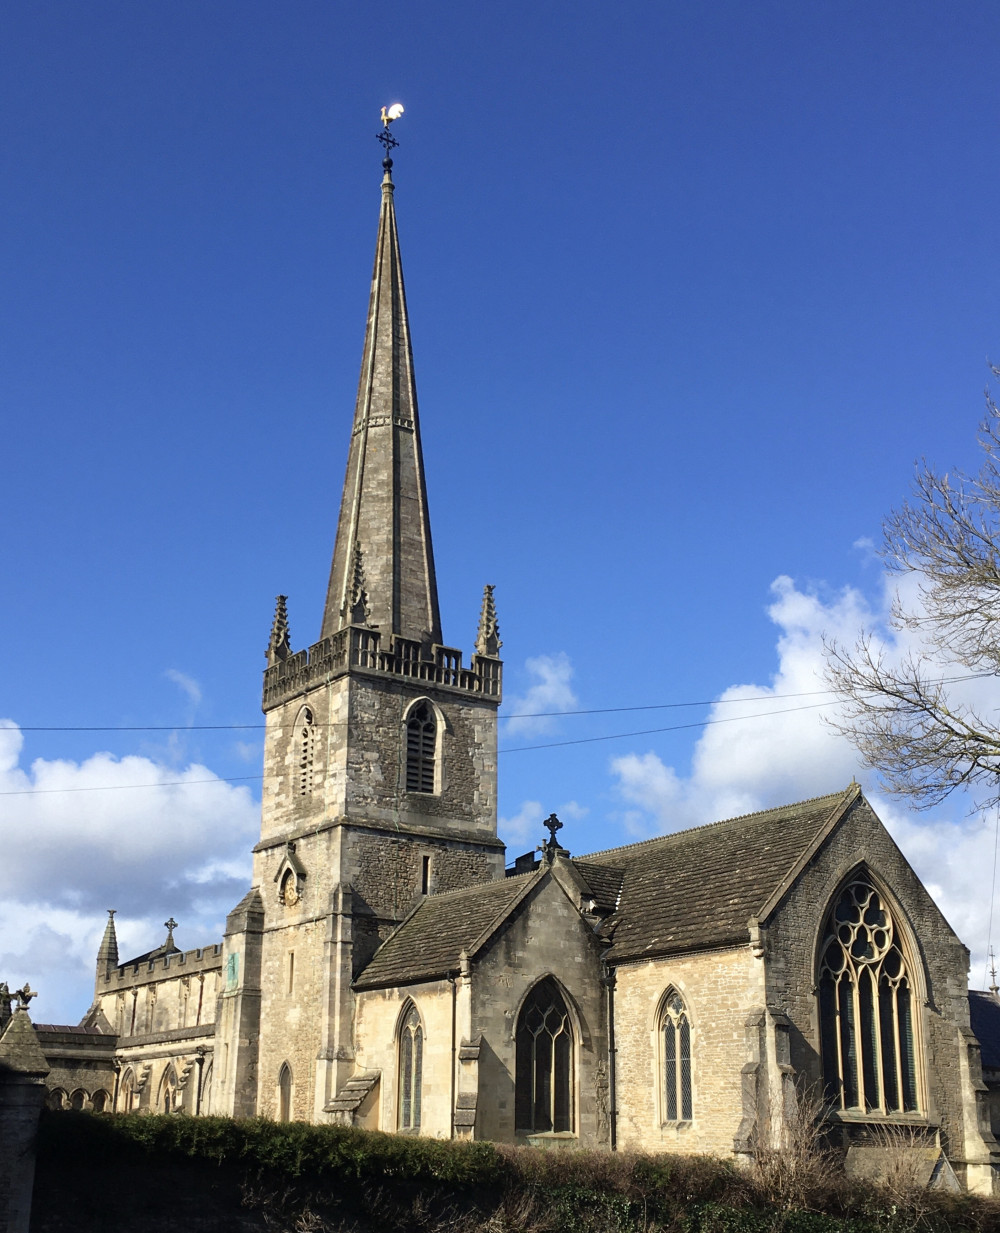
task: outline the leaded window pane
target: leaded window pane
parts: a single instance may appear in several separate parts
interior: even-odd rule
[[[663,1115],[665,1122],[690,1121],[693,1115],[691,1038],[691,1027],[681,997],[671,990],[664,1007],[660,1030],[663,1053],[663,1077],[662,1081]]]
[[[825,1097],[836,1107],[885,1113],[918,1109],[913,1014],[905,960],[896,937],[896,925],[879,892],[864,878],[857,878],[840,892],[826,919],[820,948],[819,1003]]]
[[[411,1006],[400,1029],[399,1048],[399,1125],[401,1129],[419,1129],[421,1122],[422,1050],[423,1034],[416,1008]]]
[[[574,1108],[573,1081],[573,1036],[567,1008],[554,982],[546,979],[533,989],[520,1013],[516,1035],[515,1082],[515,1125],[518,1133],[572,1132]]]

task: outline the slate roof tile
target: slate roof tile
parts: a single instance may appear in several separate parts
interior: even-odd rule
[[[849,801],[853,789],[589,855],[572,863],[595,896],[599,912],[610,914],[601,930],[613,936],[609,957],[613,962],[748,942],[748,919],[762,910],[839,809]],[[425,898],[385,942],[355,982],[357,989],[384,987],[443,976],[459,967],[461,951],[472,952],[473,945],[491,928],[498,927],[535,880],[544,876],[544,869]]]
[[[443,976],[459,967],[461,952],[470,948],[494,922],[500,923],[538,873],[530,873],[426,897],[415,910],[383,944],[355,982],[357,988],[380,987]]]
[[[747,920],[760,911],[847,796],[842,792],[758,813],[738,817],[594,855],[586,859],[604,866],[617,865],[623,869],[622,893],[613,924],[613,941],[609,957],[617,961],[649,955],[694,950],[748,941]]]

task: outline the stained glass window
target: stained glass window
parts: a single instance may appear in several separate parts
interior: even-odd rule
[[[912,1004],[912,984],[895,922],[880,893],[862,876],[851,881],[838,895],[827,916],[821,940],[819,966],[819,997],[825,1097],[836,1108],[886,1113],[918,1110],[915,1038]]]
[[[663,1053],[663,1105],[664,1121],[671,1122],[692,1120],[693,1112],[690,1022],[682,999],[676,991],[671,990],[666,997],[660,1025]]]
[[[574,1127],[573,1068],[573,1034],[567,1007],[554,982],[548,978],[533,988],[520,1013],[516,1035],[515,1112],[516,1130],[520,1133],[572,1132]]]
[[[422,1053],[423,1035],[419,1016],[415,1007],[411,1004],[400,1029],[399,1046],[399,1129],[419,1130],[421,1122]]]

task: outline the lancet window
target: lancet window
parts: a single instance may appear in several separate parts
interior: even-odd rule
[[[517,1133],[573,1132],[574,1127],[573,1071],[574,1067],[574,1045],[572,1025],[567,1007],[554,981],[547,978],[534,987],[526,1000],[519,1015],[516,1033],[515,1120]]]
[[[406,791],[432,794],[435,790],[436,749],[437,745],[437,720],[432,706],[427,701],[420,701],[412,708],[406,720]]]
[[[297,795],[306,796],[310,794],[313,787],[316,732],[313,713],[310,708],[304,706],[297,719],[295,733],[296,781]]]
[[[421,1122],[421,1106],[423,1033],[420,1018],[415,1006],[411,1004],[401,1023],[398,1042],[399,1062],[399,1127],[403,1130],[419,1130]]]
[[[663,1085],[662,1083],[663,1119],[667,1122],[690,1121],[693,1115],[691,1049],[691,1025],[683,1000],[675,990],[669,990],[664,1000],[660,1021]]]
[[[912,975],[897,925],[884,899],[867,878],[859,875],[839,892],[828,914],[821,939],[819,955],[819,991],[825,1097],[834,1108],[884,1113],[918,1111],[919,1103],[917,1084],[917,1049]]]
[[[291,1120],[292,1100],[292,1072],[286,1061],[280,1068],[278,1079],[278,1121],[286,1122]]]

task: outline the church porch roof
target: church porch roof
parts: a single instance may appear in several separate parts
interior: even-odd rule
[[[498,881],[427,896],[383,944],[354,983],[357,989],[384,987],[443,977],[459,969],[463,952],[471,958],[548,870],[543,869],[533,873],[504,878]]]

